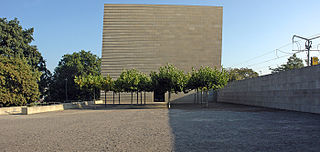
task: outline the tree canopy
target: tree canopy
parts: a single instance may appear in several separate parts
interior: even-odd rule
[[[40,77],[40,73],[37,71],[32,71],[31,65],[28,65],[26,60],[18,58],[11,57],[7,57],[0,54],[0,103],[4,106],[17,105],[24,105],[28,103],[34,102],[38,100],[40,94],[38,88],[37,81]]]
[[[260,75],[252,69],[246,68],[228,68],[230,69],[225,69],[229,74],[229,81],[241,80],[251,78],[257,77]]]
[[[150,75],[152,82],[153,88],[160,93],[171,92],[177,93],[183,91],[187,82],[186,76],[183,71],[170,64],[165,65],[167,66],[163,66],[159,68],[159,72],[151,72]]]
[[[88,88],[80,89],[80,87],[75,84],[74,79],[77,76],[81,76],[85,77],[89,75],[95,76],[100,75],[101,67],[101,62],[100,58],[88,51],[81,50],[80,52],[75,52],[72,54],[67,54],[63,56],[58,65],[55,69],[53,77],[52,84],[50,85],[49,94],[48,100],[65,101],[65,85],[67,82],[67,88],[68,100],[88,100],[92,98],[93,90]],[[99,98],[100,94],[99,89],[97,89],[95,95]]]
[[[39,51],[35,45],[31,45],[31,43],[34,39],[33,40],[33,35],[34,29],[32,28],[27,29],[23,29],[19,22],[17,18],[9,21],[5,18],[0,18],[0,54],[7,57],[14,57],[22,59],[27,61],[27,63],[31,66],[31,70],[35,72],[40,71],[42,75],[38,81],[39,89],[42,95],[46,95],[46,89],[51,79],[51,75],[50,71],[46,67],[46,63],[44,59]]]
[[[139,78],[139,80],[138,87],[137,87],[139,92],[145,91],[143,92],[149,92],[153,91],[152,83],[151,78],[147,75],[141,72],[140,72],[138,76]]]
[[[139,77],[140,72],[138,70],[134,69],[129,69],[131,70],[125,70],[122,72],[117,80],[118,81],[117,85],[121,85],[120,84],[122,85],[117,87],[117,88],[121,87],[124,92],[134,92],[138,91]]]
[[[101,76],[103,75],[92,75],[90,72],[90,74],[85,76],[81,75],[79,76],[75,76],[74,81],[80,88],[82,90],[88,90],[92,92],[93,92],[93,100],[97,99],[95,97],[96,90],[98,90],[102,89],[102,85],[104,85],[106,84],[104,80],[106,80]]]
[[[101,84],[101,90],[106,91],[104,92],[112,91],[113,90],[114,82],[110,76],[108,73],[106,77],[103,77]]]
[[[202,89],[209,90],[213,89],[215,90],[219,89],[226,85],[229,79],[228,74],[229,73],[222,69],[221,71],[220,71],[216,69],[212,69],[211,67],[201,67],[200,69],[196,70],[193,68],[191,73],[190,76],[189,80],[187,84],[187,88],[191,90],[196,89],[204,90]]]
[[[289,57],[287,63],[277,67],[278,68],[268,68],[273,72],[271,73],[276,73],[278,72],[290,70],[294,69],[298,69],[304,67],[303,60],[297,57],[296,54],[293,54],[293,55]]]

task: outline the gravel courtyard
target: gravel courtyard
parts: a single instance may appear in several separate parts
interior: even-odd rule
[[[0,116],[0,151],[184,151],[299,151],[320,151],[320,115],[296,112],[274,110],[254,107],[243,106],[228,104],[216,104],[208,108],[192,108],[187,106],[170,109],[143,109],[85,110],[69,110],[30,115],[4,115]]]

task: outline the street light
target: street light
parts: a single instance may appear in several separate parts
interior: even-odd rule
[[[65,101],[66,103],[68,99],[67,92],[67,83],[68,79],[66,77],[65,79],[66,83],[65,84],[65,89],[66,95],[65,93],[66,97],[66,101]]]

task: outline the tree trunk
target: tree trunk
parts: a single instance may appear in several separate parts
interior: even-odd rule
[[[142,106],[142,92],[140,92],[140,100]]]
[[[94,89],[94,98],[93,102],[94,106],[94,109],[96,109],[95,98],[95,87]]]
[[[105,108],[107,104],[107,95],[106,97],[107,92],[105,90]]]
[[[137,106],[139,104],[138,101],[139,95],[137,90]]]
[[[199,104],[199,92],[197,87],[196,92],[196,103]]]
[[[201,88],[201,103],[199,104],[202,104],[203,100],[203,90]]]
[[[120,99],[121,93],[119,91],[119,105],[120,103]]]
[[[194,105],[196,102],[196,92],[194,95]]]
[[[170,103],[171,93],[169,90],[168,95],[168,108],[172,107],[171,106]]]
[[[206,100],[207,104],[207,107],[209,107],[208,92],[208,90],[206,90],[206,98],[207,102]]]
[[[113,96],[112,94],[113,98],[113,104],[115,104],[115,92],[113,90]]]
[[[146,92],[144,92],[144,104],[146,104]]]
[[[93,97],[94,97],[93,101],[95,101],[95,87],[94,89],[94,93]]]
[[[133,103],[133,92],[131,92],[131,106]]]

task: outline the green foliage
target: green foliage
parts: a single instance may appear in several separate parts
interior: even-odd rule
[[[112,90],[113,91],[117,93],[119,92],[123,92],[125,90],[123,89],[124,87],[123,81],[119,78],[115,81],[114,80],[114,84]]]
[[[138,85],[140,80],[139,79],[140,72],[138,70],[134,69],[129,69],[131,70],[125,70],[122,72],[117,80],[118,82],[115,84],[120,85],[116,88],[122,88],[119,90],[123,90],[125,92],[134,92],[138,91]]]
[[[81,76],[83,75],[77,76],[76,75],[74,80],[76,84],[81,88],[79,89],[87,89],[91,90],[96,89],[100,89],[102,88],[102,84],[104,80],[104,78],[100,75],[96,75],[88,74],[90,75]]]
[[[19,58],[7,57],[0,55],[0,104],[5,106],[18,105],[25,105],[28,103],[36,102],[39,98],[40,93],[39,93],[37,81],[40,77],[40,73],[37,71],[33,72],[31,66],[27,64],[27,61]]]
[[[273,72],[271,73],[276,73],[278,72],[290,70],[294,69],[298,69],[304,67],[303,60],[297,57],[296,54],[293,54],[292,56],[288,58],[288,60],[286,64],[282,64],[282,65],[278,67],[273,69],[274,68],[268,68]]]
[[[247,68],[239,68],[241,69],[235,68],[228,68],[230,69],[225,69],[229,74],[229,81],[241,80],[251,78],[258,77],[259,75],[259,74],[251,69]]]
[[[198,83],[200,78],[198,73],[193,67],[191,73],[188,73],[188,80],[186,86],[184,90],[194,90],[200,88],[200,83]]]
[[[191,90],[195,89],[206,90],[214,89],[215,90],[219,89],[225,86],[227,83],[229,79],[229,77],[228,73],[224,70],[220,71],[216,69],[212,69],[211,67],[202,67],[197,71],[193,68],[191,74],[190,72],[190,77],[188,82],[186,86],[187,86],[187,89]]]
[[[93,92],[93,98],[95,101],[95,91],[98,90],[102,89],[102,85],[104,85],[105,79],[101,76],[103,75],[94,75],[91,74],[87,75],[84,76],[82,75],[78,76],[75,76],[74,80],[75,84],[77,84],[80,88],[82,90],[89,90]]]
[[[138,76],[139,78],[139,82],[137,87],[139,92],[146,91],[144,92],[149,92],[153,91],[152,83],[151,78],[147,75],[143,73],[140,72]]]
[[[170,64],[165,65],[167,66],[163,66],[159,68],[159,72],[151,72],[150,76],[152,81],[152,84],[155,90],[159,92],[159,93],[172,92],[178,93],[183,91],[187,83],[187,81],[186,76],[182,70],[180,70],[172,65]]]
[[[40,93],[41,91],[41,96],[45,96],[47,94],[46,89],[51,81],[51,75],[50,71],[46,67],[46,63],[35,45],[30,45],[33,40],[33,35],[34,29],[32,28],[27,29],[23,29],[19,22],[16,18],[13,20],[8,21],[6,18],[0,18],[0,55],[8,57],[14,57],[22,59],[26,59],[28,64],[31,66],[31,70],[34,72],[40,71],[42,75],[38,81],[39,87]]]
[[[101,84],[101,89],[106,92],[111,91],[112,91],[114,83],[112,79],[109,74],[105,77],[103,77]]]
[[[67,79],[68,100],[90,100],[91,96],[95,89],[87,87],[81,88],[75,84],[74,78],[80,76],[85,77],[90,75],[95,76],[100,75],[101,67],[101,60],[97,56],[92,54],[89,50],[89,52],[82,50],[79,52],[75,52],[72,54],[68,54],[64,55],[56,68],[54,73],[52,82],[49,89],[49,96],[47,100],[61,101],[65,101],[65,84]],[[100,89],[96,88],[95,96],[99,98],[100,94],[99,90]]]

